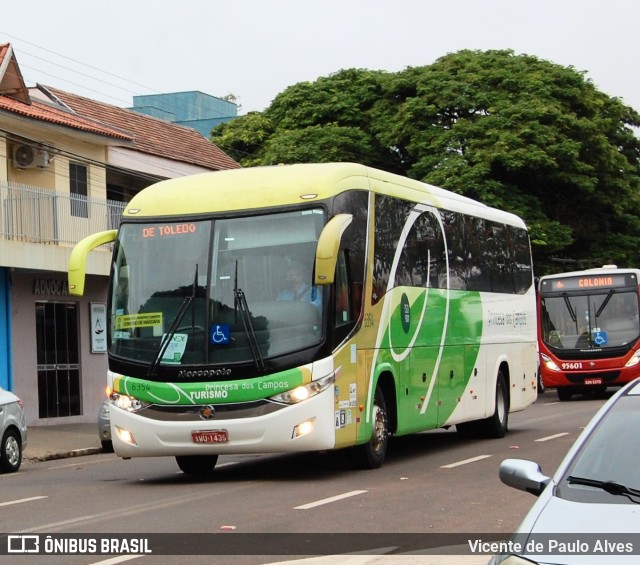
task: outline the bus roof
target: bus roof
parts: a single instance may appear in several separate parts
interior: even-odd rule
[[[518,226],[524,227],[523,221],[515,215],[492,208],[464,196],[418,181],[355,163],[326,163],[267,166],[217,171],[166,180],[147,187],[135,196],[125,208],[124,217],[149,217],[178,216],[269,208],[323,200],[347,190],[365,190],[461,212]]]
[[[640,270],[635,268],[619,268],[613,265],[606,265],[602,267],[559,273],[541,276],[539,279],[540,281],[545,280],[571,277],[575,277],[595,275],[616,274],[625,274],[632,273],[638,275],[640,280]]]

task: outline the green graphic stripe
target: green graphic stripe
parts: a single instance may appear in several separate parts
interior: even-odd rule
[[[302,367],[271,375],[254,379],[213,382],[181,383],[162,383],[149,381],[132,377],[120,376],[114,380],[114,391],[125,394],[146,402],[173,405],[225,404],[260,400],[291,389],[311,381],[311,374],[308,368]]]
[[[394,302],[389,320],[381,342],[377,363],[390,367],[402,387],[398,395],[400,424],[401,429],[416,430],[434,427],[447,420],[451,415],[468,384],[477,360],[483,328],[482,302],[479,293],[462,291],[449,293],[449,308],[444,345],[437,373],[434,377],[445,325],[447,292],[436,288],[416,293],[407,288],[404,296],[396,289],[395,295],[386,297]],[[433,377],[437,379],[425,413],[421,413],[423,399]]]

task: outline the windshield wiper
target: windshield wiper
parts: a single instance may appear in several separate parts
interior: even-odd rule
[[[162,339],[153,361],[150,366],[147,374],[149,377],[154,375],[157,367],[160,363],[163,356],[175,334],[179,325],[187,311],[189,307],[195,299],[198,276],[198,265],[196,265],[194,280],[192,287],[192,294],[185,297],[168,331],[163,339]]]
[[[573,476],[569,476],[566,481],[570,484],[582,485],[600,489],[612,495],[623,496],[627,497],[631,501],[635,503],[640,503],[640,500],[636,500],[630,497],[640,497],[640,489],[635,489],[614,481],[603,481],[599,480]]]
[[[575,323],[577,323],[577,320],[576,313],[571,305],[568,294],[563,292],[562,296],[564,300],[566,307],[570,314],[571,320]]]
[[[605,308],[614,294],[614,290],[610,290],[605,299],[600,307],[597,311],[595,315],[596,320],[599,318],[602,312]],[[595,308],[595,301],[594,303],[594,310]]]
[[[238,261],[236,260],[235,270],[234,291],[234,305],[236,312],[239,310],[248,343],[256,365],[259,370],[265,370],[264,360],[260,351],[255,331],[244,292],[238,286]]]

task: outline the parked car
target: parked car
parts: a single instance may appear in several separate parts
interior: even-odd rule
[[[492,558],[490,565],[606,563],[637,563],[638,554],[628,554],[629,535],[637,536],[640,496],[640,378],[621,389],[604,404],[577,439],[552,477],[544,475],[540,466],[534,462],[516,459],[508,459],[502,462],[499,472],[500,479],[507,485],[539,497],[510,541],[519,543],[521,556],[504,554]],[[606,541],[622,543],[612,554],[598,554],[599,544],[604,547]],[[532,552],[527,550],[534,548],[537,541],[542,544]]]
[[[109,453],[113,452],[113,446],[111,437],[110,418],[110,401],[106,398],[101,404],[98,410],[97,423],[98,421],[98,431],[103,451]]]
[[[0,450],[0,472],[17,472],[21,465],[23,451],[27,443],[27,429],[24,411],[22,402],[18,396],[11,392],[5,390],[0,387],[0,435],[1,439]]]

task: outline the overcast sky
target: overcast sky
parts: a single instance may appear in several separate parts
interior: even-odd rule
[[[509,49],[584,71],[599,89],[640,111],[640,2],[636,0],[171,0],[111,0],[102,3],[89,0],[31,0],[23,2],[5,0],[0,10],[0,43],[12,43],[27,86],[41,83],[123,107],[131,106],[133,95],[196,90],[221,97],[231,93],[238,96],[242,114],[266,108],[277,94],[295,83],[314,80],[346,68],[399,71],[407,67],[428,65],[445,54],[463,49]]]

